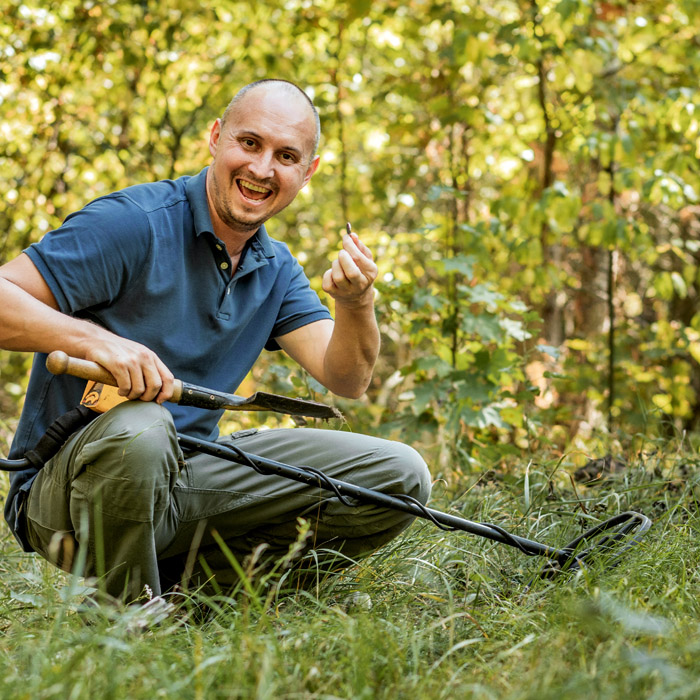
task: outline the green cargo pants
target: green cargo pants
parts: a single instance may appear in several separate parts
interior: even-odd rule
[[[368,553],[390,540],[410,524],[412,516],[373,505],[344,505],[331,492],[279,477],[259,474],[251,468],[199,453],[182,456],[170,412],[157,404],[134,401],[118,405],[74,435],[36,477],[24,506],[26,539],[41,556],[69,572],[79,557],[85,561],[83,576],[97,577],[106,594],[128,601],[139,597],[148,585],[155,596],[182,580],[197,586],[213,574],[222,589],[236,582],[236,574],[216,539],[216,532],[240,562],[264,542],[267,559],[284,556],[297,538],[297,519],[303,516],[312,526],[305,550],[328,548],[352,557]],[[414,449],[400,443],[347,432],[302,428],[242,432],[221,439],[254,454],[291,464],[315,467],[335,478],[388,493],[408,494],[426,503],[430,490],[430,477],[424,461]]]

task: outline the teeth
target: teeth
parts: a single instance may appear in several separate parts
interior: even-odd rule
[[[241,180],[241,184],[247,189],[249,189],[255,192],[266,193],[270,190],[267,188],[261,187],[247,181]]]

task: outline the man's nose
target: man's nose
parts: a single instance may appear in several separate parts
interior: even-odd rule
[[[255,155],[251,160],[249,167],[251,174],[260,179],[263,180],[274,176],[274,155],[271,151],[263,150],[255,154]]]

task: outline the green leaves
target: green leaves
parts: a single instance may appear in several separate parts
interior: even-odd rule
[[[608,254],[611,258],[619,408],[632,421],[664,420],[700,413],[697,381],[689,381],[683,401],[667,403],[664,415],[635,377],[652,376],[661,384],[672,380],[668,326],[679,336],[692,326],[700,291],[697,209],[700,190],[698,134],[700,57],[694,44],[698,0],[594,3],[584,0],[527,3],[437,2],[372,3],[367,0],[218,1],[201,6],[184,3],[85,3],[75,0],[47,3],[8,1],[0,27],[0,101],[3,117],[0,127],[0,261],[9,260],[76,209],[104,193],[136,183],[194,173],[208,163],[207,132],[238,88],[254,79],[278,76],[296,81],[313,96],[322,121],[321,169],[292,205],[268,224],[271,234],[291,245],[317,289],[348,218],[373,252],[381,272],[377,310],[385,342],[366,410],[357,408],[359,426],[373,431],[406,391],[420,388],[420,426],[465,440],[470,431],[514,431],[479,413],[488,404],[501,416],[535,410],[520,378],[527,362],[546,362],[550,388],[558,375],[572,377],[552,395],[548,419],[576,431],[582,393],[600,409],[607,366]],[[437,359],[453,372],[476,371],[476,386],[435,366],[413,365],[420,358]],[[301,376],[292,381],[270,370],[270,380],[298,393],[313,390]],[[4,363],[3,383],[21,385],[24,363]],[[453,418],[447,419],[436,401],[452,392]],[[277,360],[265,357],[256,369],[258,379]],[[399,386],[391,384],[398,371],[410,367]],[[686,345],[679,345],[685,361],[695,362]],[[469,390],[479,399],[463,404]]]

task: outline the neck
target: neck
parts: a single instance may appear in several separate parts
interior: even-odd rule
[[[232,260],[237,262],[245,247],[247,241],[255,235],[256,231],[242,233],[233,231],[227,227],[220,228],[214,225],[214,232],[219,239],[225,244],[228,253]]]

